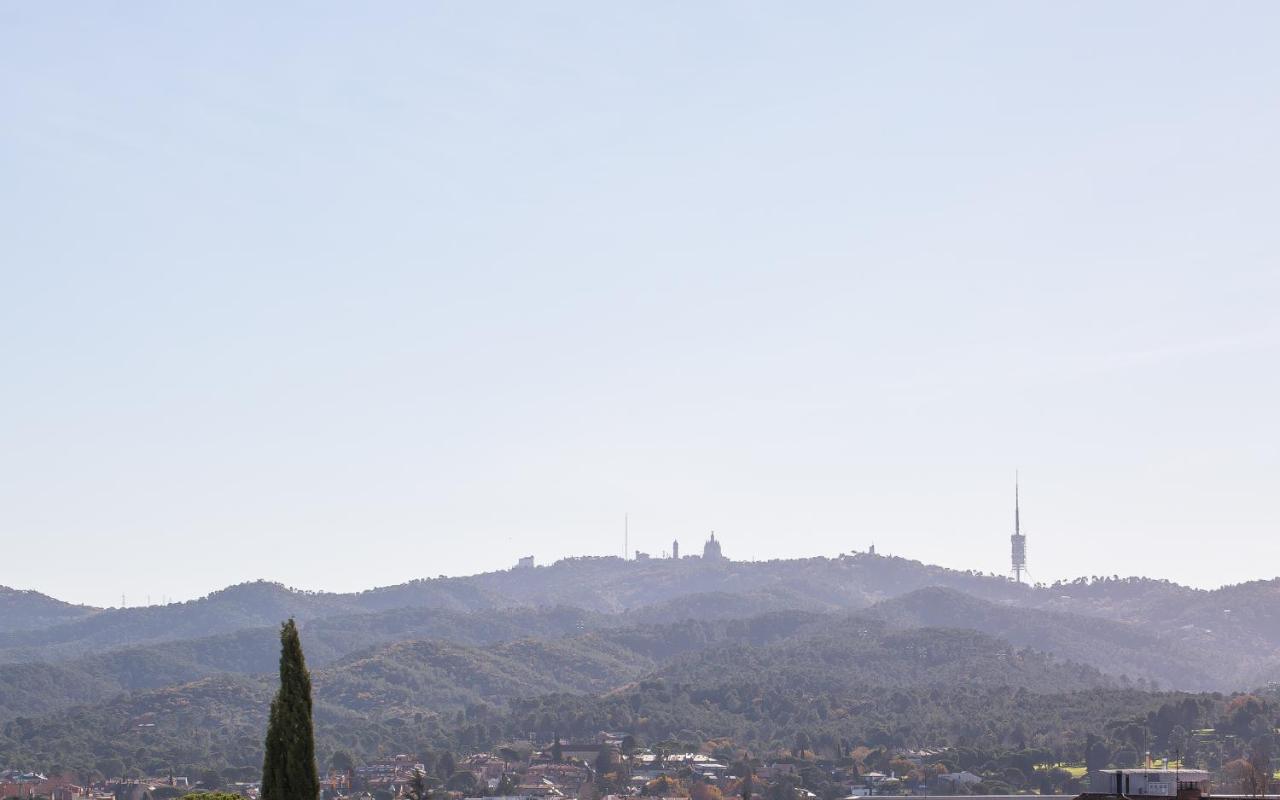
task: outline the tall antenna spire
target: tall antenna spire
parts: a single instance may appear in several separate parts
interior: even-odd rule
[[[1019,489],[1019,476],[1018,471],[1015,471],[1015,534],[1020,535],[1020,512]]]
[[[1012,570],[1015,581],[1021,582],[1023,573],[1026,572],[1026,554],[1025,537],[1020,530],[1020,498],[1019,475],[1015,470],[1015,530],[1011,538]]]

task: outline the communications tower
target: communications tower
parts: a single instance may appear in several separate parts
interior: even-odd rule
[[[1015,473],[1015,530],[1011,537],[1012,565],[1012,571],[1016,582],[1021,582],[1023,573],[1027,571],[1026,560],[1026,537],[1021,533],[1020,528],[1019,488],[1017,475]]]

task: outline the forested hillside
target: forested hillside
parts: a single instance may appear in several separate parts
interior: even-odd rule
[[[173,679],[231,671],[251,673],[263,669],[272,627],[289,615],[298,618],[314,662],[325,663],[365,647],[408,639],[443,638],[462,643],[503,640],[689,619],[737,619],[772,611],[800,611],[816,616],[868,609],[897,625],[974,629],[1121,675],[1175,688],[1227,690],[1265,682],[1280,672],[1280,583],[1256,582],[1210,592],[1147,579],[1093,579],[1040,587],[1017,585],[1004,578],[952,571],[902,559],[862,555],[754,563],[655,560],[629,563],[615,558],[570,559],[551,566],[421,581],[351,594],[306,593],[262,582],[232,587],[193,602],[135,609],[91,610],[20,592],[0,595],[12,610],[0,630],[0,663],[70,660],[136,646],[196,662],[194,669],[173,665]],[[168,679],[161,664],[154,679],[126,680],[127,687],[155,686]],[[234,648],[223,648],[216,636],[236,636]],[[1198,654],[1209,649],[1216,654],[1211,668]],[[245,654],[228,664],[225,649]]]
[[[753,684],[768,688],[799,687],[818,693],[840,693],[862,685],[883,688],[971,686],[1017,687],[1040,692],[1074,691],[1116,685],[1094,667],[1064,663],[1040,653],[973,631],[925,628],[902,631],[889,630],[872,621],[855,618],[834,623],[822,631],[785,639],[768,646],[755,648],[738,644],[723,645],[680,660],[662,669],[659,674],[681,683],[705,686],[749,676]]]
[[[19,715],[41,714],[74,705],[104,700],[122,691],[164,687],[223,673],[258,675],[274,671],[278,657],[278,629],[274,626],[250,628],[230,634],[133,646],[46,664],[23,662],[0,664],[0,720]],[[605,625],[608,619],[576,609],[556,608],[548,609],[516,609],[504,614],[402,609],[379,613],[318,619],[304,625],[302,635],[310,665],[321,668],[351,654],[380,645],[408,640],[441,639],[468,645],[486,645],[526,637],[558,637]]]
[[[726,714],[734,717],[733,729],[742,729],[741,706],[710,710],[699,698],[703,692],[719,697],[734,685],[739,697],[769,696],[802,703],[801,698],[879,696],[905,689],[950,691],[960,685],[1005,691],[1099,689],[1113,683],[1094,669],[1069,664],[974,633],[933,629],[888,632],[877,620],[849,619],[833,623],[826,632],[791,615],[768,615],[743,621],[675,623],[549,639],[518,639],[486,647],[438,641],[398,642],[314,670],[315,693],[321,721],[335,737],[355,736],[353,748],[363,752],[401,736],[421,736],[430,729],[434,747],[509,737],[529,722],[521,717],[538,697],[560,697],[553,722],[571,730],[585,721],[563,710],[575,707],[613,716],[620,697],[635,699],[630,725],[653,704],[652,735],[674,736]],[[147,759],[189,761],[192,737],[227,766],[257,746],[252,739],[265,719],[273,676],[225,676],[172,687],[118,694],[105,701],[39,717],[16,717],[4,724],[0,757],[22,760],[48,758],[83,765],[106,747],[119,759],[145,751]],[[763,745],[773,734],[761,732],[744,736]],[[85,692],[95,688],[86,677]]]
[[[23,591],[0,586],[0,632],[48,627],[84,618],[93,615],[98,610],[89,607],[70,604],[33,591]]]
[[[1211,643],[1201,634],[1190,635],[1178,628],[1129,624],[1074,613],[994,603],[948,589],[930,587],[876,605],[866,613],[898,627],[925,626],[972,629],[1079,662],[1091,664],[1110,674],[1186,689],[1211,690],[1253,685],[1263,676],[1266,662],[1252,663],[1241,653],[1227,648],[1217,650],[1211,662],[1204,657],[1204,649]]]
[[[190,602],[136,608],[100,610],[66,604],[37,594],[0,589],[0,651],[10,660],[38,648],[40,656],[75,654],[76,647],[114,646],[208,635],[273,624],[290,615],[301,621],[405,609],[427,609],[460,613],[518,608],[572,607],[598,614],[632,613],[657,622],[667,615],[707,617],[743,615],[781,609],[856,610],[924,588],[948,588],[989,602],[1067,612],[1119,622],[1154,624],[1236,634],[1250,646],[1280,646],[1280,625],[1272,611],[1280,600],[1280,581],[1253,582],[1209,592],[1148,579],[1098,578],[1039,587],[1016,584],[1004,577],[956,571],[899,558],[859,554],[851,556],[764,562],[705,562],[700,559],[629,561],[613,558],[568,559],[549,566],[487,573],[468,577],[431,579],[349,594],[301,592],[263,581],[234,586]]]
[[[306,593],[263,582],[234,586],[197,601],[152,608],[100,610],[71,606],[29,592],[0,594],[8,614],[0,631],[0,759],[34,768],[134,761],[145,770],[213,766],[253,771],[278,656],[278,624],[296,616],[314,680],[321,745],[363,756],[421,748],[474,749],[530,734],[593,735],[601,729],[624,730],[653,741],[727,740],[750,749],[781,748],[800,732],[821,742],[854,741],[870,745],[1008,748],[1038,742],[1078,757],[1086,736],[1098,735],[1119,749],[1141,729],[1168,728],[1146,717],[1171,703],[1193,702],[1200,725],[1233,701],[1221,695],[1173,695],[1154,689],[1249,690],[1280,674],[1277,583],[1260,582],[1208,592],[1145,579],[1098,578],[1039,588],[877,555],[758,563],[574,558],[551,566],[417,582],[352,594]]]

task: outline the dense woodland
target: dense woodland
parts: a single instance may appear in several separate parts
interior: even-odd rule
[[[281,618],[297,616],[314,679],[319,756],[368,759],[396,752],[459,754],[560,735],[582,738],[607,730],[731,757],[792,755],[805,759],[856,759],[863,768],[887,768],[895,750],[928,748],[942,767],[981,770],[996,790],[1067,781],[1057,763],[1135,765],[1149,752],[1220,770],[1241,757],[1270,757],[1280,700],[1266,685],[1280,661],[1280,601],[1274,581],[1205,592],[1158,581],[1099,579],[1036,588],[898,559],[862,556],[755,564],[579,559],[549,567],[421,582],[351,595],[307,594],[264,583],[233,587],[199,601],[144,609],[94,610],[19,591],[0,595],[0,765],[92,775],[201,773],[251,777],[259,767]]]

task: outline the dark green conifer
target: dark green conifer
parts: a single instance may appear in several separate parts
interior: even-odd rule
[[[260,800],[317,800],[319,793],[319,783],[316,768],[312,711],[311,684],[294,619],[290,619],[281,627],[280,688],[271,706],[269,725],[266,740]]]

